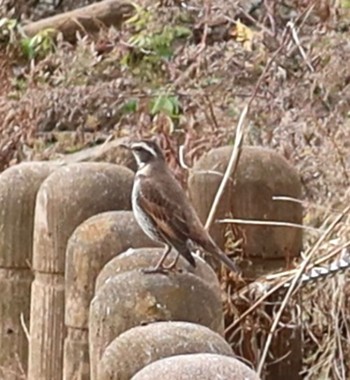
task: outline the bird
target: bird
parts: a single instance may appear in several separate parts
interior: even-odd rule
[[[175,178],[167,164],[165,157],[160,147],[154,139],[142,139],[134,141],[124,142],[119,144],[132,152],[137,164],[137,169],[134,179],[131,200],[134,216],[141,229],[154,241],[164,245],[164,251],[159,261],[153,268],[143,270],[148,273],[165,272],[175,269],[180,254],[186,259],[192,267],[196,267],[196,263],[192,253],[196,246],[211,254],[228,267],[230,271],[238,273],[238,269],[233,261],[229,259],[217,245],[203,226],[196,212],[184,190]],[[164,262],[173,247],[178,252],[173,262],[165,267]]]

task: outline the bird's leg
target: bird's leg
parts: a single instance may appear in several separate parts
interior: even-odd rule
[[[169,271],[173,270],[176,266],[180,256],[180,253],[178,252],[176,252],[176,256],[172,263],[167,266],[163,266],[164,268],[165,269]]]
[[[154,273],[167,273],[168,271],[168,267],[164,267],[163,264],[166,258],[170,252],[171,250],[171,246],[167,244],[165,247],[165,249],[160,259],[154,268],[146,268],[142,270],[143,272],[147,274]]]

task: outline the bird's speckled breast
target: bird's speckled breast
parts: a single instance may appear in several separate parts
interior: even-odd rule
[[[142,178],[142,174],[138,173],[134,181],[132,192],[132,207],[135,218],[137,222],[141,228],[151,239],[159,242],[163,242],[163,240],[160,236],[153,222],[147,214],[143,210],[140,206],[139,202],[139,198],[143,196],[142,193],[142,188],[141,184]]]

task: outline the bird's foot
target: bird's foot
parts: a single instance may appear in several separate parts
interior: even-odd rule
[[[161,274],[168,275],[170,271],[167,268],[163,267],[153,267],[151,268],[142,268],[141,271],[145,274],[153,274],[157,273]]]
[[[180,273],[184,271],[181,269],[177,269],[176,267],[176,263],[173,263],[167,266],[163,265],[162,266],[158,266],[151,268],[144,268],[143,267],[142,272],[146,274],[159,273],[168,275],[171,272],[178,272]]]
[[[183,270],[178,270],[176,267],[176,263],[170,263],[172,264],[165,266],[164,264],[163,268],[169,272],[171,271],[174,272],[181,271]]]

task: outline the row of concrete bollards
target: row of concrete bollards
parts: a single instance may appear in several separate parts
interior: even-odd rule
[[[203,376],[222,367],[223,375],[230,369],[237,372],[237,378],[258,379],[252,370],[233,357],[232,350],[223,338],[224,324],[221,289],[215,273],[200,257],[196,258],[197,268],[193,271],[183,259],[179,261],[180,272],[168,275],[158,274],[146,275],[139,269],[155,265],[163,250],[146,237],[136,223],[130,208],[130,195],[134,173],[127,167],[106,163],[76,163],[63,166],[55,162],[32,162],[19,164],[0,174],[0,286],[2,290],[0,301],[0,378],[11,380],[23,378],[30,380],[60,380],[153,379],[160,378],[159,374],[178,369],[179,373],[190,366]],[[248,148],[243,152],[235,182],[230,184],[219,207],[216,217],[221,218],[233,211],[236,217],[262,218],[301,223],[301,205],[272,201],[272,195],[300,197],[300,182],[295,172],[283,158],[267,150]],[[245,250],[260,269],[269,270],[269,257],[273,263],[297,256],[301,247],[301,233],[298,229],[268,227],[260,228],[244,226]],[[204,221],[221,177],[217,174],[224,170],[231,148],[227,147],[214,150],[198,162],[189,181],[189,194],[200,216]],[[223,243],[223,228],[215,224],[211,233],[219,243]],[[158,358],[174,357],[157,362]]]

